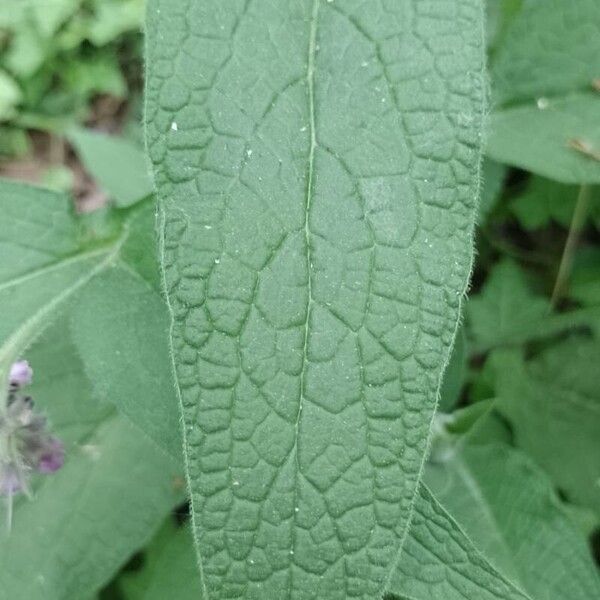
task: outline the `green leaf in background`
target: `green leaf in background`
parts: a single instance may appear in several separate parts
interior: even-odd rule
[[[490,126],[490,136],[486,154],[494,160],[526,169],[543,176],[568,184],[581,183],[600,184],[600,154],[596,155],[600,150],[600,92],[591,92],[557,99],[541,99],[523,106],[503,109],[492,114]],[[573,147],[579,144],[589,146],[589,152]]]
[[[544,339],[557,334],[583,327],[598,331],[600,324],[600,311],[595,307],[562,313],[552,313],[549,300],[544,296],[531,290],[524,271],[515,263],[507,258],[493,267],[481,292],[471,298],[466,306],[468,336],[471,342],[470,349],[477,354],[496,347],[521,344],[528,341]]]
[[[600,4],[594,0],[574,0],[567,2],[560,0],[525,0],[521,9],[511,20],[501,41],[498,45],[491,64],[493,92],[496,108],[492,116],[487,154],[495,160],[530,170],[540,175],[566,183],[600,183],[600,93],[592,91],[593,82],[600,76]]]
[[[148,172],[147,160],[142,150],[127,140],[121,138],[83,129],[74,129],[68,133],[68,139],[73,143],[78,154],[86,169],[100,185],[114,200],[118,207],[129,206],[150,195],[153,191],[153,185]]]
[[[142,24],[145,4],[145,0],[93,0],[94,13],[90,20],[89,27],[87,35],[91,42],[98,46],[104,45],[117,38],[124,33],[131,30],[140,29]]]
[[[164,600],[169,597],[178,600],[199,600],[203,598],[201,583],[192,538],[192,534],[187,526],[176,527],[170,518],[163,526],[147,548],[143,568],[137,572],[123,574],[119,581],[119,587],[125,600]]]
[[[163,365],[169,362],[167,347],[168,314],[158,290],[158,271],[155,253],[153,202],[148,202],[124,214],[116,232],[109,227],[110,237],[94,240],[94,228],[84,229],[84,221],[75,218],[67,196],[29,186],[2,181],[0,185],[0,208],[4,217],[0,229],[0,250],[4,259],[0,265],[0,367],[3,379],[9,367],[66,307],[70,300],[71,320],[75,340],[97,396],[115,404],[142,432],[173,457],[180,458],[181,444],[172,378]],[[155,372],[161,373],[160,380],[155,379]],[[95,223],[100,232],[102,224]]]
[[[542,296],[533,294],[527,284],[524,274],[514,262],[505,260],[495,266],[488,277],[485,286],[477,296],[471,298],[467,304],[468,328],[470,334],[478,346],[487,347],[523,340],[522,336],[530,332],[537,332],[540,324],[546,320],[549,310],[549,301]]]
[[[496,103],[503,105],[513,102],[536,99],[541,96],[554,97],[567,95],[574,91],[588,90],[600,72],[600,4],[594,0],[523,0],[521,9],[511,21],[501,44],[497,49],[491,66]]]
[[[0,589],[3,597],[19,600],[68,600],[89,598],[110,579],[131,554],[147,543],[171,509],[183,500],[182,474],[178,463],[168,458],[112,408],[108,403],[97,404],[91,382],[84,375],[82,362],[70,340],[66,320],[58,320],[27,353],[35,374],[31,391],[37,403],[49,416],[53,430],[66,444],[66,465],[54,475],[37,478],[32,500],[22,497],[15,499],[12,532],[0,531]]]
[[[553,221],[567,228],[569,227],[579,192],[579,189],[575,186],[564,185],[541,177],[533,176],[528,183],[526,189],[511,201],[510,210],[517,218],[521,226],[528,231],[547,227]]]
[[[84,360],[85,368],[98,397],[108,399],[142,431],[171,456],[181,461],[182,446],[180,424],[168,349],[169,318],[167,308],[159,291],[154,230],[154,203],[146,203],[127,223],[129,237],[121,251],[119,265],[96,277],[80,295],[70,314],[70,323],[73,337]]]
[[[509,580],[499,573],[477,549],[456,522],[439,503],[425,485],[421,485],[416,499],[414,513],[410,531],[389,588],[390,594],[385,596],[386,600],[410,598],[416,600],[462,600],[466,598],[476,600],[529,600],[528,596],[522,592]]]
[[[550,475],[554,482],[572,503],[590,507],[600,516],[600,454],[598,450],[598,436],[600,429],[600,384],[597,365],[600,358],[600,344],[597,339],[589,339],[583,336],[574,336],[560,343],[555,344],[525,362],[519,350],[498,352],[490,358],[495,373],[498,408],[510,422],[514,430],[516,444],[536,460]]]
[[[173,323],[173,352],[185,423],[187,459],[195,524],[205,586],[211,598],[256,597],[341,599],[374,597],[383,591],[409,522],[442,373],[453,340],[470,267],[484,97],[482,7],[479,0],[374,4],[312,0],[241,2],[158,0],[149,2],[147,36],[147,140],[160,196],[163,267]]]
[[[467,342],[464,328],[461,327],[457,332],[450,360],[444,373],[442,385],[440,389],[439,410],[449,412],[454,407],[458,400],[466,376],[468,355],[467,350]]]
[[[507,175],[507,169],[505,165],[496,162],[488,158],[483,160],[482,169],[482,179],[479,206],[479,213],[481,221],[485,219],[493,209],[498,201]]]
[[[0,380],[4,381],[9,366],[45,328],[60,308],[94,276],[111,265],[118,254],[123,238],[119,238],[112,243],[84,249],[80,247],[80,230],[66,196],[24,185],[0,181],[0,209],[3,216],[0,232],[0,248],[3,259],[0,268],[0,311],[3,316],[0,325]]]
[[[441,463],[432,463],[428,466],[426,479],[440,502],[464,529],[471,540],[496,567],[525,591],[532,600],[583,600],[600,597],[600,580],[584,538],[558,500],[547,478],[533,462],[520,452],[498,444],[475,446],[462,444]],[[480,596],[466,596],[473,599]]]
[[[12,36],[10,45],[2,56],[2,62],[16,75],[23,77],[31,77],[44,61],[53,42],[53,38],[63,23],[75,14],[83,0],[3,0],[0,9],[0,24],[11,30]]]
[[[15,108],[21,99],[21,92],[17,83],[4,71],[0,70],[0,122],[5,121],[14,116],[15,112]]]
[[[580,303],[585,306],[600,306],[600,250],[593,247],[588,247],[580,250],[576,255],[572,273],[569,285],[569,296]]]

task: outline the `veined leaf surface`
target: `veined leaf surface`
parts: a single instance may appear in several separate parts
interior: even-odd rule
[[[484,93],[481,3],[475,0],[373,2],[308,0],[272,1],[152,0],[148,8],[147,141],[159,194],[163,270],[172,319],[172,349],[185,424],[186,456],[203,587],[207,598],[347,599],[377,597],[385,590],[406,534],[420,477],[439,385],[453,339],[470,268]]]

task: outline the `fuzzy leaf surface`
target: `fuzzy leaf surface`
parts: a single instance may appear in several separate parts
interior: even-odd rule
[[[207,598],[347,599],[376,597],[384,591],[410,520],[443,368],[447,361],[470,268],[484,95],[482,5],[474,0],[379,2],[272,1],[152,0],[148,7],[147,66],[147,141],[160,200],[161,256],[173,324],[172,348],[185,425],[187,461],[197,542]]]

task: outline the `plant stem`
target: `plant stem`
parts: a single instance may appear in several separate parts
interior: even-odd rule
[[[563,292],[566,284],[571,272],[575,253],[586,219],[591,195],[591,190],[590,186],[583,184],[580,188],[563,252],[550,302],[550,306],[551,310],[555,307]]]

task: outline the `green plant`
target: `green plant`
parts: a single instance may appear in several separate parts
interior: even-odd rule
[[[68,194],[0,180],[0,308],[0,367],[8,390],[0,417],[0,491],[13,503],[12,530],[0,543],[0,589],[13,599],[219,599],[588,600],[600,596],[600,579],[588,541],[596,539],[600,520],[599,388],[594,368],[600,353],[597,156],[599,53],[588,33],[600,30],[600,12],[593,0],[500,2],[490,5],[487,41],[479,0],[455,0],[360,3],[349,0],[222,2],[215,0],[150,0],[147,13],[146,145],[157,194],[147,174],[145,153],[130,140],[70,127],[66,138],[110,202],[95,213],[76,215]],[[486,131],[486,45],[491,79],[488,156],[482,161]],[[38,433],[40,452],[23,442],[41,414],[48,416]],[[32,491],[31,501],[14,485],[15,464]],[[51,445],[51,474],[36,475]],[[471,277],[474,241],[479,254]]]

